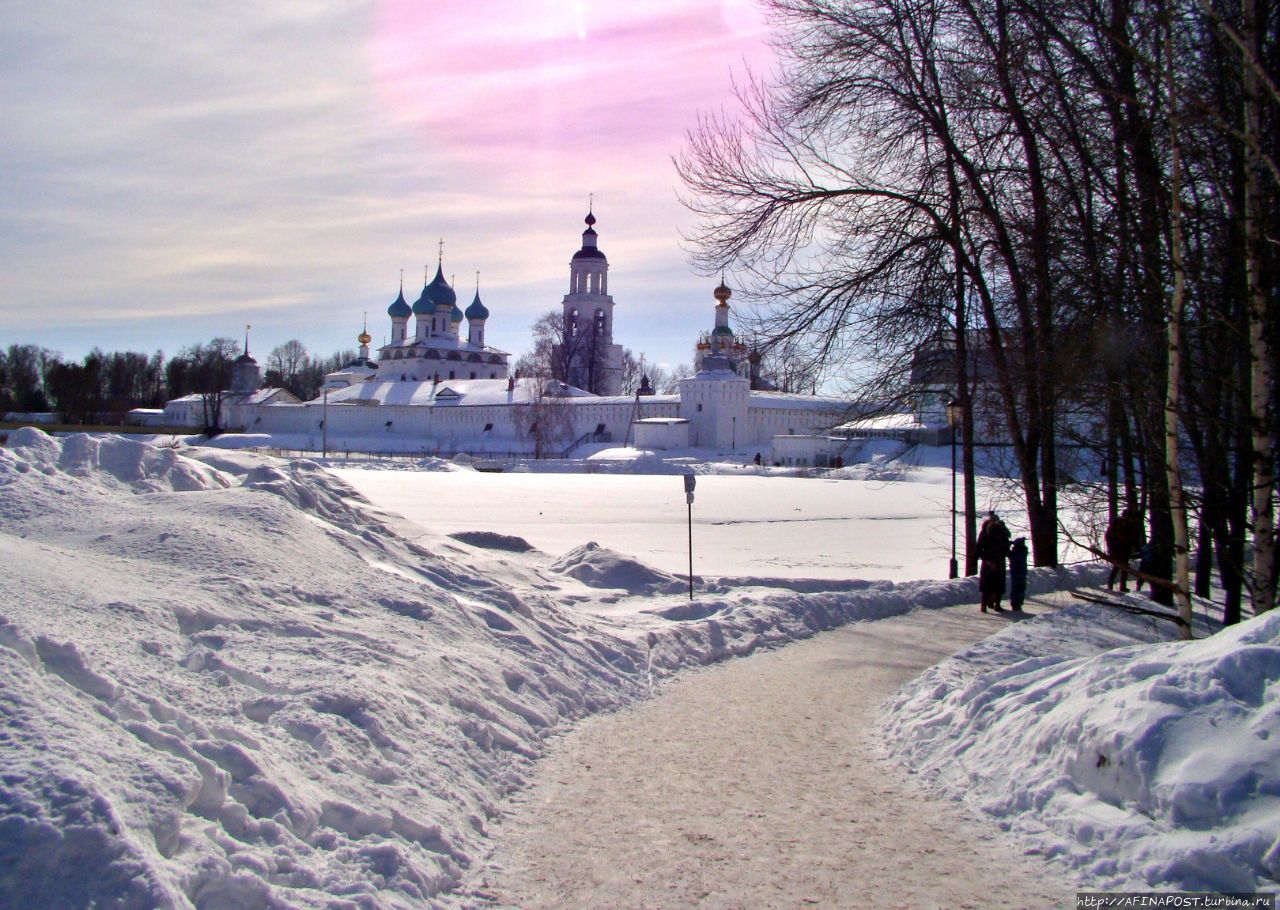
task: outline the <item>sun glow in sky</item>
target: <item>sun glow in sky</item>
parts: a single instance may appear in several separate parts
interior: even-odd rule
[[[4,7],[0,23],[0,343],[35,342],[77,358],[91,348],[167,351],[254,324],[252,347],[259,354],[294,336],[318,354],[353,346],[365,311],[377,345],[388,330],[385,314],[403,268],[410,301],[443,236],[445,272],[468,302],[479,269],[490,343],[517,354],[525,349],[532,320],[560,302],[591,192],[617,307],[616,340],[656,362],[689,362],[697,332],[712,325],[712,280],[693,274],[679,236],[693,221],[677,201],[672,161],[701,111],[734,110],[733,78],[771,66],[764,25],[750,0],[603,2],[547,0],[474,0],[468,4],[323,0],[195,5],[128,2],[85,4],[51,0]]]

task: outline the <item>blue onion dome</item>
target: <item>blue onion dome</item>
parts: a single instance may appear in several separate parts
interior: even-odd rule
[[[442,266],[438,266],[437,274],[430,284],[424,289],[424,298],[428,298],[435,309],[446,308],[452,308],[456,306],[456,294],[444,277],[442,271]]]
[[[403,294],[403,288],[401,288],[399,295],[393,303],[389,306],[387,311],[389,316],[393,318],[406,318],[410,316],[413,311],[405,300]]]
[[[413,303],[412,312],[417,315],[431,315],[434,311],[434,305],[430,297],[431,284],[425,283],[420,297]]]
[[[256,365],[256,361],[247,351],[233,361],[237,364],[252,364]]]
[[[473,300],[465,312],[465,317],[469,320],[486,320],[489,316],[489,312],[481,301],[477,290]]]
[[[457,324],[461,323],[464,317],[464,313],[456,303],[452,307],[450,318],[452,323]]]

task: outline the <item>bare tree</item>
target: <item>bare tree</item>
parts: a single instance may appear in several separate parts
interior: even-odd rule
[[[205,433],[211,437],[222,432],[222,411],[225,395],[229,385],[233,360],[241,350],[238,342],[232,338],[218,337],[205,344],[199,344],[186,349],[182,356],[188,361],[194,391],[200,395]]]
[[[292,339],[272,349],[267,358],[266,367],[268,372],[274,373],[281,385],[295,395],[304,399],[310,397],[305,394],[304,383],[304,374],[309,365],[310,359],[307,349],[300,340]]]
[[[948,323],[957,334],[965,323],[949,302],[972,299],[981,316],[984,344],[1019,468],[1037,565],[1056,564],[1057,467],[1055,441],[1060,378],[1068,373],[1059,309],[1054,309],[1050,196],[1043,138],[1035,133],[1039,89],[1013,68],[1027,48],[1015,45],[1008,7],[978,10],[964,2],[830,4],[817,0],[778,0],[771,5],[776,18],[798,38],[785,44],[787,79],[772,88],[753,82],[743,93],[747,126],[707,119],[677,164],[703,225],[695,238],[704,267],[732,262],[759,278],[758,295],[776,299],[777,336],[801,339],[818,363],[854,359],[901,366],[910,347]],[[952,286],[963,280],[963,293],[951,297],[934,291],[950,262]]]
[[[659,381],[652,380],[655,390],[661,394],[677,394],[680,390],[680,380],[695,375],[691,365],[682,363],[672,367],[670,371],[661,376]]]
[[[541,459],[559,453],[572,442],[572,414],[563,394],[564,387],[562,381],[547,375],[533,375],[519,380],[528,395],[527,403],[515,411],[516,428],[533,443],[535,458]]]

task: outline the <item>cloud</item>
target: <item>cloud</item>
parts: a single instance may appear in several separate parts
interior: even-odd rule
[[[490,335],[519,350],[534,316],[557,304],[590,192],[596,193],[602,244],[613,262],[621,342],[650,336],[677,362],[711,312],[671,301],[700,297],[703,282],[689,273],[677,236],[687,216],[676,202],[670,160],[700,109],[719,107],[729,95],[729,68],[767,59],[759,21],[746,1],[613,3],[489,0],[468,4],[305,2],[188,5],[127,2],[88,4],[52,1],[0,11],[0,315],[7,341],[53,339],[71,353],[110,338],[136,338],[171,349],[251,322],[320,350],[342,344],[367,308],[374,337],[403,267],[408,292],[444,235],[446,267],[466,289],[479,268],[495,318]],[[650,321],[666,307],[664,331],[653,333]]]

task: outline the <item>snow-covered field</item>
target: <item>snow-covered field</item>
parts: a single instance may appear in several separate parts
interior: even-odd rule
[[[894,483],[745,475],[707,475],[698,478],[693,509],[694,574],[711,576],[897,580],[946,577],[949,546],[947,517],[949,489],[932,482]],[[688,573],[688,512],[680,476],[447,472],[415,473],[343,469],[334,472],[376,503],[397,510],[422,525],[447,532],[482,531],[518,534],[547,553],[560,554],[591,540],[617,552],[636,555],[652,566],[674,574]]]
[[[935,468],[905,482],[700,476],[695,514],[696,602],[683,595],[684,504],[676,477],[634,478],[611,487],[555,486],[556,474],[480,476],[470,471],[343,473],[379,500],[377,507],[315,463],[208,449],[167,449],[113,437],[56,439],[24,429],[0,453],[0,764],[0,904],[13,906],[222,907],[452,907],[451,891],[473,870],[502,797],[521,785],[549,735],[585,715],[646,696],[663,677],[686,667],[809,636],[844,622],[976,599],[974,580],[909,582],[945,574],[947,500]],[[889,721],[905,757],[947,790],[965,789],[1027,842],[1075,841],[1060,852],[1088,884],[1166,875],[1172,881],[1245,883],[1248,875],[1274,874],[1278,819],[1275,777],[1263,771],[1280,730],[1274,625],[1254,621],[1251,641],[1192,658],[1189,645],[1143,646],[1089,660],[1113,647],[1152,639],[1143,623],[1079,640],[1064,662],[1061,629],[1041,640],[1038,620],[1010,628],[1026,638],[940,671],[956,682],[906,693]],[[1037,706],[1061,703],[1138,746],[1107,741],[1108,761],[1178,759],[1199,789],[1140,833],[1134,824],[1082,828],[1103,804],[1142,814],[1165,798],[1140,801],[1151,775],[1118,773],[1119,785],[1067,758],[1062,728],[1036,728]],[[1166,857],[1185,836],[1214,836],[1217,804],[1234,859],[1179,879]],[[1012,751],[1030,770],[1005,780],[999,796],[982,797],[982,776],[954,771],[984,749]],[[1186,745],[1205,724],[1231,721],[1233,762],[1209,762]],[[532,520],[558,493],[588,498],[555,526]],[[1032,590],[1097,578],[1096,566],[1034,574]],[[1120,691],[1160,703],[1161,710],[1094,712]],[[1019,728],[972,722],[982,706],[999,701],[1001,716],[1031,717]],[[1191,716],[1174,747],[1155,748],[1175,718]],[[1176,699],[1158,681],[1171,672],[1195,698]],[[644,504],[666,516],[645,528]],[[1053,763],[1037,750],[1057,736]],[[1215,804],[1208,796],[1219,782],[1230,791]],[[1080,741],[1091,756],[1097,735]]]

